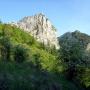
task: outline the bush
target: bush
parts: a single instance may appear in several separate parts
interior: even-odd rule
[[[40,54],[38,53],[36,54],[34,54],[33,57],[35,62],[34,63],[34,64],[37,69],[41,69],[40,58]]]
[[[28,51],[26,48],[20,45],[18,45],[15,47],[14,54],[14,60],[19,63],[20,63],[27,60],[29,56]]]
[[[6,27],[6,23],[1,30],[0,35],[1,33],[0,38],[0,47],[1,55],[1,59],[6,61],[9,60],[10,60],[11,46],[12,46],[10,41],[9,32]]]
[[[2,38],[4,39],[0,39],[0,47],[1,55],[1,59],[5,61],[9,61],[10,59],[11,48],[11,44],[9,38]]]

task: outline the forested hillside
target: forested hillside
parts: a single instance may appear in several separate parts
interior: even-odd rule
[[[79,44],[78,42],[72,43],[67,41],[69,40],[65,40],[66,44],[62,41],[60,44],[60,49],[58,50],[54,47],[50,47],[41,43],[36,41],[34,37],[29,34],[31,33],[26,32],[15,26],[11,26],[10,24],[2,24],[1,22],[0,27],[0,90],[89,90],[90,88],[90,61],[90,52],[88,51],[86,55],[85,51],[86,50],[82,48],[81,44]]]
[[[66,66],[66,70],[65,70],[67,75],[66,75],[69,80],[73,80],[72,79],[77,83],[78,82],[85,87],[89,88],[90,90],[90,45],[89,47],[90,41],[90,36],[86,34],[80,32],[80,31],[76,31],[74,32],[70,32],[66,33],[60,37],[59,38],[59,42],[61,47],[60,52],[60,54],[59,54],[63,62],[64,66],[65,65],[64,69]]]

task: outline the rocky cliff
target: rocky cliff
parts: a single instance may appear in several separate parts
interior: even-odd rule
[[[58,40],[56,34],[56,29],[55,28],[51,23],[46,16],[40,13],[41,14],[39,14],[32,16],[25,17],[21,20],[16,23],[15,25],[24,30],[25,31],[29,32],[32,36],[35,36],[33,37],[37,39],[36,40],[45,44],[45,45],[49,45],[51,46],[49,47],[54,46],[58,49],[59,47]]]

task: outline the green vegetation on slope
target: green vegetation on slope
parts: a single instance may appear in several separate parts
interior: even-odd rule
[[[64,67],[64,71],[66,75],[66,76],[69,80],[73,80],[77,85],[78,81],[84,88],[88,90],[88,87],[90,90],[90,52],[86,50],[88,42],[89,44],[90,42],[90,36],[87,35],[83,33],[78,32],[80,31],[74,31],[76,32],[68,33],[64,34],[63,36],[59,38],[61,47],[59,56],[61,57],[61,61],[62,61]]]
[[[26,32],[22,31],[24,30],[19,30],[21,29],[14,27],[16,26],[11,26],[7,24],[3,25],[1,23],[0,28],[0,38],[2,42],[1,44],[4,44],[0,46],[4,46],[5,43],[6,46],[4,47],[9,50],[8,48],[11,47],[10,49],[11,56],[10,56],[13,61],[15,55],[12,55],[16,52],[19,52],[21,48],[21,53],[23,53],[24,53],[25,49],[29,49],[27,50],[29,55],[28,54],[29,58],[27,61],[35,61],[33,60],[34,58],[34,54],[39,54],[39,57],[42,68],[45,69],[49,70],[53,70],[53,69],[55,65],[56,59],[56,57],[53,53],[53,56],[50,52],[51,49],[48,50],[48,46],[45,50],[45,46],[41,47],[41,43],[38,43],[31,35]],[[7,43],[11,45],[8,45],[8,47],[7,47]],[[16,49],[17,51],[14,50]],[[19,54],[20,54],[20,53],[16,53]],[[24,47],[24,51],[23,49]],[[47,63],[48,62],[50,63]],[[51,66],[52,65],[54,66]]]
[[[59,52],[53,47],[49,48],[51,47],[46,46],[43,44],[38,42],[28,33],[20,29],[15,26],[12,26],[8,24],[2,24],[1,22],[0,27],[0,90],[83,90],[82,86],[78,85],[77,87],[77,84],[72,81],[74,80],[68,80],[65,74],[63,73],[66,68],[67,67],[63,67],[67,63],[63,62],[62,63],[63,57],[64,57],[68,59],[68,57],[64,55],[66,53],[68,56],[67,52]],[[88,81],[86,77],[82,79],[83,81],[87,80],[86,84],[87,84],[87,87],[89,87]],[[76,56],[73,57],[71,54],[71,58],[79,58]],[[78,47],[77,50],[75,49],[72,50],[76,50],[76,54],[78,51]],[[82,75],[87,75],[87,73],[85,73]],[[77,54],[78,56],[80,55],[78,54]],[[62,59],[61,56],[63,56]],[[63,55],[61,54],[63,53]],[[68,63],[67,65],[69,65]],[[81,52],[80,53],[81,55]]]

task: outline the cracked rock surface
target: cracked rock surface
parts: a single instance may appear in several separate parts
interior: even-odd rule
[[[36,40],[45,44],[45,45],[49,45],[51,48],[51,46],[55,46],[57,50],[59,48],[58,39],[57,40],[56,29],[55,28],[45,15],[44,15],[40,13],[41,14],[35,14],[37,15],[25,17],[16,23],[16,26],[24,30],[25,31],[29,32],[32,36],[35,36],[33,37],[37,39]]]

